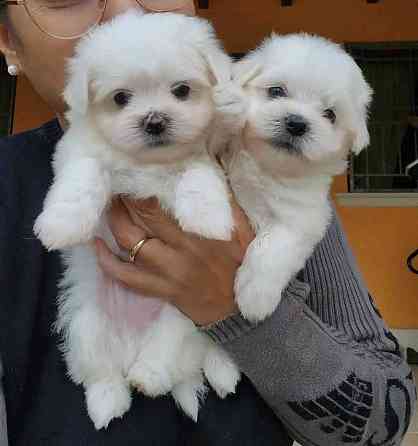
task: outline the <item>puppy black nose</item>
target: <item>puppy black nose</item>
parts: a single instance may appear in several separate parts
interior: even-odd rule
[[[308,130],[308,124],[305,119],[301,116],[299,115],[292,114],[286,116],[285,121],[287,131],[293,136],[301,136],[305,134]]]
[[[143,123],[144,131],[151,135],[157,136],[161,134],[165,131],[167,126],[168,120],[165,116],[159,113],[152,112],[144,118]]]

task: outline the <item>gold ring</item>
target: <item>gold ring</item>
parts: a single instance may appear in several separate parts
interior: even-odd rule
[[[136,256],[137,255],[139,251],[147,241],[152,239],[152,237],[144,237],[146,238],[142,239],[135,244],[129,251],[129,261],[134,264]]]

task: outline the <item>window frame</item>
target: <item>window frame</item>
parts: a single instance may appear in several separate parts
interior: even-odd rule
[[[383,167],[382,171],[369,171],[368,162],[368,151],[371,146],[365,150],[362,156],[366,156],[366,172],[353,172],[355,164],[355,157],[351,154],[347,177],[347,194],[338,194],[346,205],[352,205],[357,201],[363,205],[372,199],[370,205],[387,206],[397,198],[400,206],[414,205],[418,207],[418,183],[416,188],[397,188],[392,186],[388,188],[380,187],[370,187],[370,180],[374,177],[388,178],[394,182],[396,178],[409,179],[402,162],[402,138],[406,137],[402,132],[402,128],[416,129],[415,144],[415,155],[418,159],[418,126],[408,124],[409,119],[402,124],[394,120],[390,120],[391,127],[399,125],[399,145],[396,149],[397,162],[399,162],[399,171],[388,172],[386,167],[390,164],[388,156],[390,146],[381,135],[380,141],[375,144],[379,146],[379,153]],[[409,62],[408,72],[412,75],[408,84],[412,86],[409,92],[409,103],[396,108],[397,113],[403,109],[406,113],[410,108],[410,116],[418,120],[418,41],[406,41],[404,42],[344,42],[344,47],[358,63],[362,67],[359,57],[355,54],[363,51],[364,60],[368,60],[364,54],[369,53],[369,61],[375,61],[380,58],[381,65],[390,63],[397,64]],[[372,114],[369,123],[369,130],[372,125],[382,126],[383,136],[387,130],[379,120],[381,116],[374,120]],[[355,177],[365,179],[365,185],[355,188]],[[392,127],[388,133],[393,139]],[[369,80],[372,88],[377,87]],[[410,54],[409,58],[405,59],[405,54]],[[387,51],[387,55],[382,54]],[[392,54],[397,54],[397,58]],[[371,56],[372,52],[376,54]]]

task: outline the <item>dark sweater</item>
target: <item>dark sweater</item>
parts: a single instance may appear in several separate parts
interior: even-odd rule
[[[51,158],[55,145],[62,133],[56,120],[38,129],[0,140],[0,349],[4,371],[3,383],[7,414],[9,446],[142,445],[195,445],[286,446],[292,443],[286,432],[290,432],[302,445],[335,446],[353,444],[372,446],[398,445],[409,424],[415,403],[415,389],[411,372],[400,354],[397,342],[380,317],[368,295],[336,218],[298,280],[294,280],[283,293],[282,302],[273,316],[258,326],[251,325],[238,315],[207,328],[207,333],[231,353],[245,375],[235,395],[221,401],[210,391],[196,425],[180,413],[170,398],[149,399],[136,394],[131,410],[120,420],[113,421],[106,431],[95,431],[85,409],[83,389],[73,384],[66,375],[65,365],[57,346],[59,340],[51,330],[56,314],[57,282],[63,271],[59,253],[45,251],[32,232],[33,222],[41,210],[44,198],[52,179]],[[2,400],[0,391],[0,430],[2,426]]]

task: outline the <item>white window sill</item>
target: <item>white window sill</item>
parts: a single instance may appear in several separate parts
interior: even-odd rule
[[[336,194],[337,203],[342,206],[353,207],[418,207],[418,193],[410,192],[412,193],[391,193],[340,193]]]

